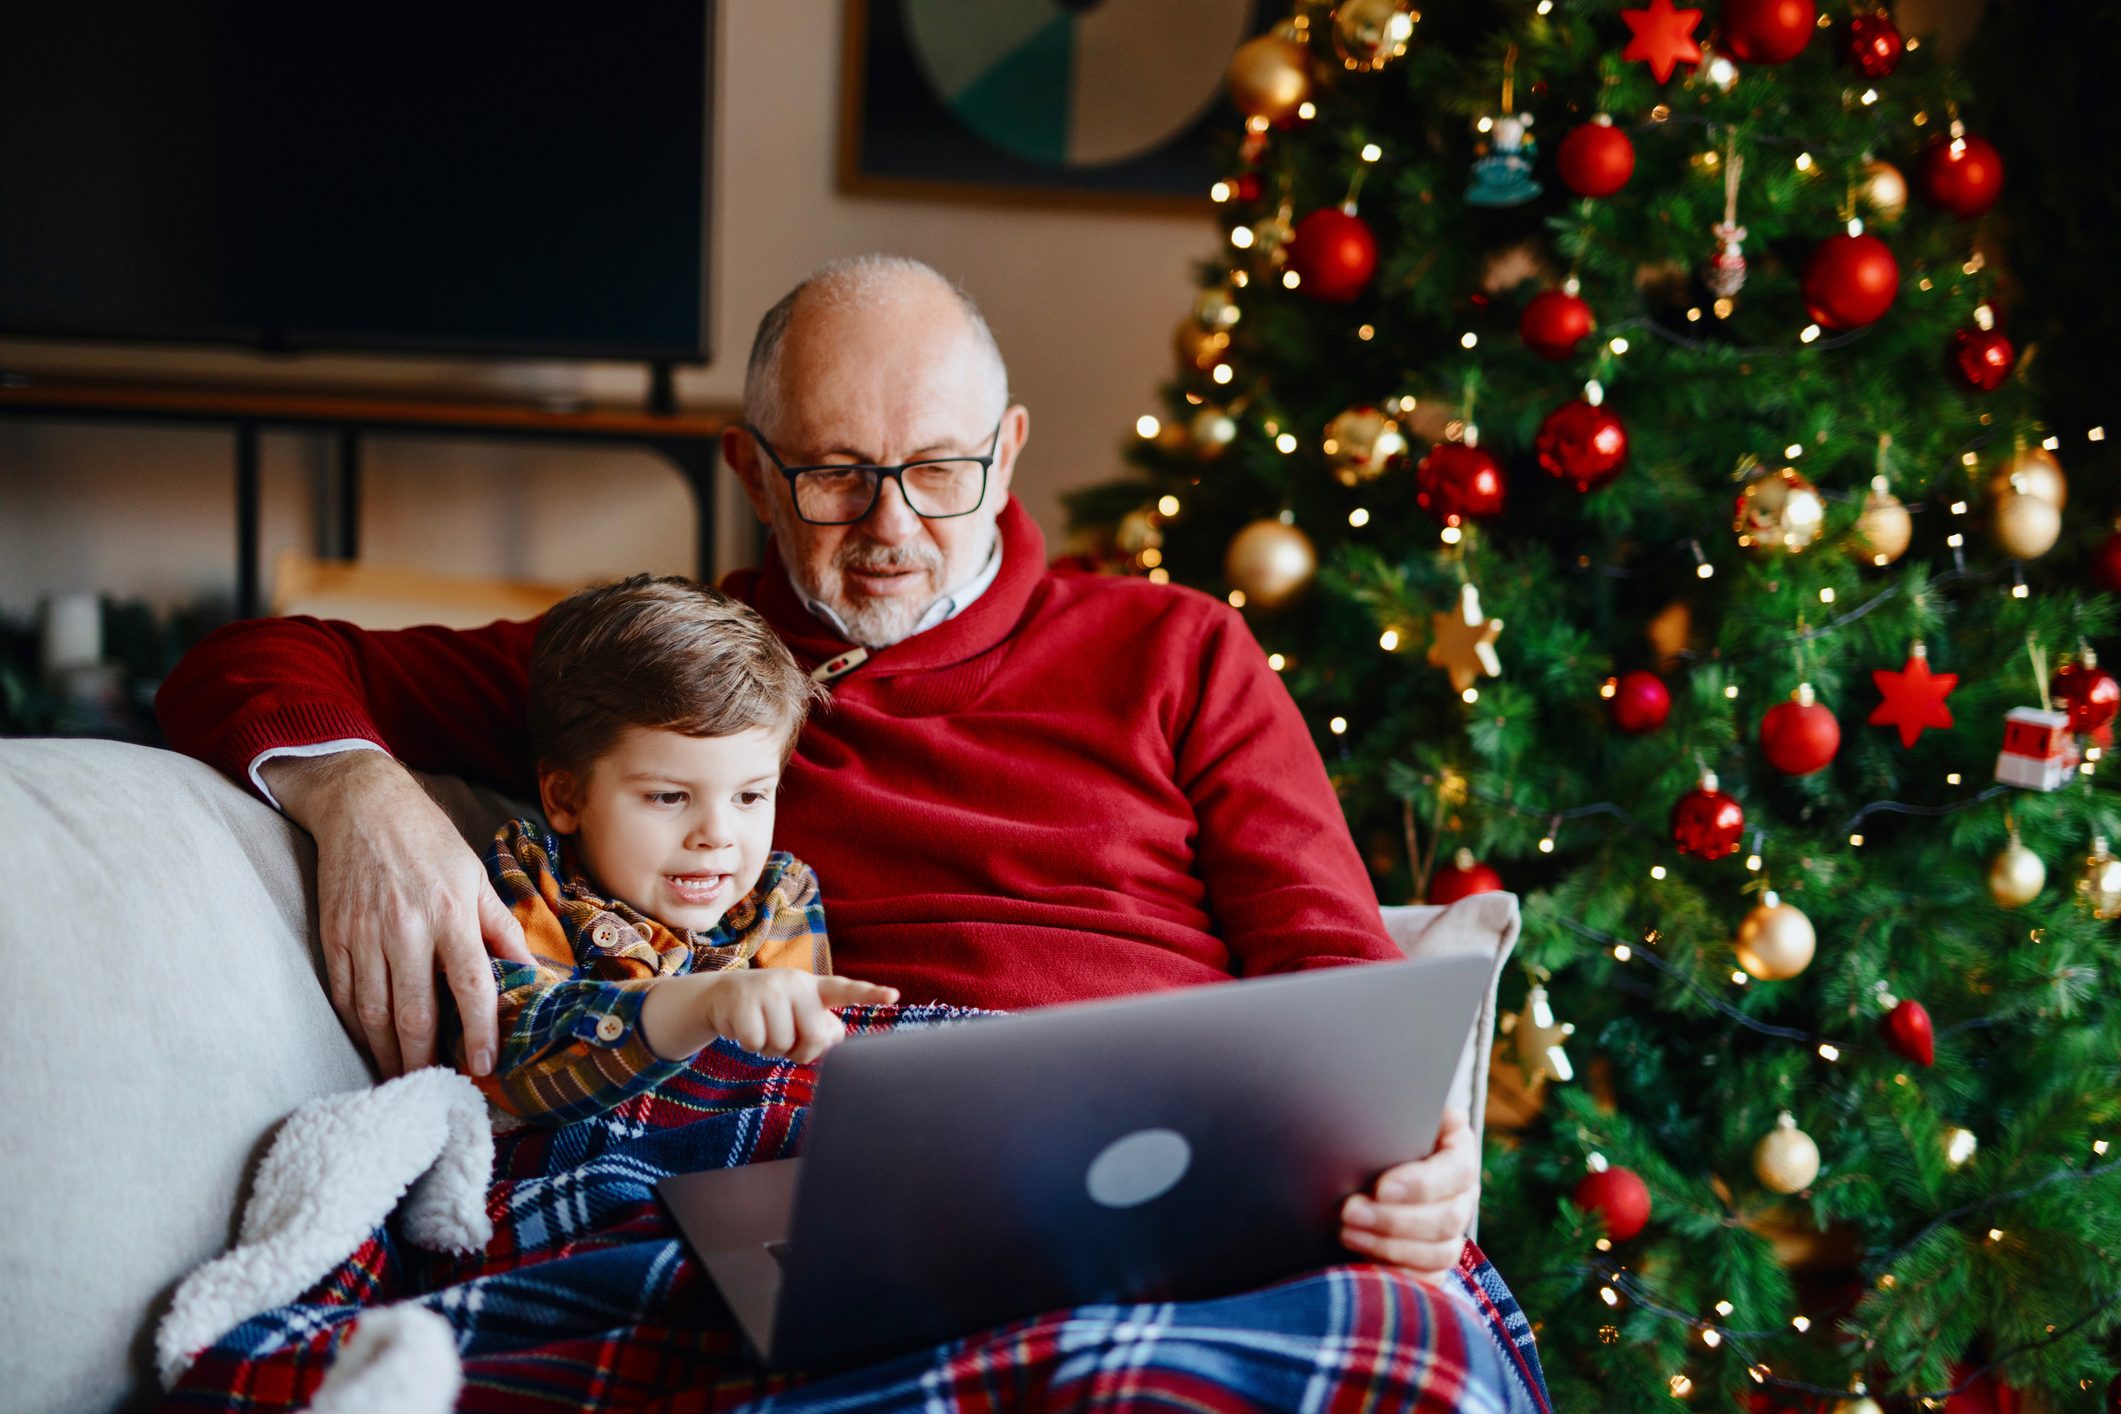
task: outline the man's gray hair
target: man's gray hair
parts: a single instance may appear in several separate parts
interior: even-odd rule
[[[779,417],[781,348],[798,302],[806,296],[831,308],[860,308],[880,302],[911,279],[931,282],[953,295],[981,352],[991,360],[1006,404],[1008,383],[1006,366],[988,324],[969,292],[926,263],[906,256],[873,253],[836,260],[815,271],[775,303],[760,320],[748,360],[742,399],[746,418],[754,427],[772,427]]]

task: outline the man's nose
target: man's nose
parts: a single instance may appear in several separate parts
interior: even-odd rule
[[[873,538],[884,544],[899,544],[913,539],[920,533],[921,519],[906,499],[901,481],[895,478],[886,478],[879,487],[877,499],[863,523],[865,531]]]

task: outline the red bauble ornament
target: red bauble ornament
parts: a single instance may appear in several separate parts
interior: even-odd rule
[[[1462,443],[1435,443],[1417,467],[1415,480],[1418,505],[1447,525],[1456,526],[1468,519],[1485,519],[1499,515],[1504,508],[1506,487],[1501,466],[1487,451]]]
[[[1453,862],[1437,867],[1431,877],[1427,891],[1426,902],[1433,905],[1446,905],[1476,894],[1504,891],[1504,885],[1500,875],[1492,867],[1477,861],[1469,850],[1459,849]]]
[[[2093,557],[2091,565],[2091,578],[2098,587],[2110,593],[2121,593],[2121,529],[2116,529],[2107,539]]]
[[[1613,721],[1623,731],[1634,735],[1659,729],[1668,719],[1671,706],[1671,696],[1668,688],[1659,677],[1649,671],[1635,670],[1622,675],[1617,681],[1609,704]]]
[[[1615,1241],[1626,1241],[1639,1234],[1647,1224],[1651,1213],[1651,1197],[1642,1179],[1631,1170],[1616,1166],[1586,1174],[1575,1187],[1571,1200],[1580,1210],[1603,1218],[1608,1236]]]
[[[2090,734],[2111,723],[2121,709],[2121,684],[2088,656],[2085,661],[2065,665],[2056,671],[2051,682],[2051,694],[2058,708],[2068,714],[2070,731]]]
[[[1592,332],[1595,323],[1589,305],[1576,295],[1559,290],[1549,290],[1534,297],[1525,307],[1520,320],[1520,335],[1528,347],[1544,358],[1558,361],[1573,357],[1581,343]]]
[[[1891,1047],[1905,1057],[1927,1067],[1934,1065],[1934,1037],[1931,1019],[1923,1004],[1912,1000],[1901,1000],[1881,1021],[1881,1029]]]
[[[1977,329],[1956,330],[1951,341],[1948,358],[1952,369],[1968,386],[1981,391],[1994,391],[2007,379],[2015,363],[2015,348],[2000,331]]]
[[[1758,732],[1764,755],[1775,769],[1787,775],[1802,776],[1821,770],[1833,760],[1840,742],[1840,726],[1830,710],[1814,700],[1809,685],[1803,685],[1790,701],[1771,707],[1763,718]]]
[[[1675,9],[1671,0],[1652,0],[1644,9],[1622,9],[1620,16],[1631,32],[1622,54],[1623,61],[1642,61],[1648,64],[1655,79],[1660,83],[1668,81],[1678,63],[1698,64],[1702,57],[1701,49],[1692,36],[1703,14],[1700,9]]]
[[[1558,153],[1558,170],[1565,184],[1578,195],[1597,198],[1609,196],[1625,186],[1635,167],[1635,152],[1630,138],[1613,124],[1609,115],[1600,113],[1590,122],[1577,127],[1564,138]]]
[[[1670,831],[1679,852],[1708,860],[1720,859],[1736,852],[1744,829],[1744,811],[1735,798],[1721,791],[1716,777],[1712,773],[1704,775],[1699,785],[1681,796],[1674,806],[1670,822]]]
[[[1237,202],[1246,204],[1257,203],[1262,193],[1262,182],[1258,173],[1249,171],[1241,174],[1231,182],[1234,198]]]
[[[1561,406],[1545,417],[1535,441],[1540,466],[1551,475],[1572,482],[1579,491],[1589,491],[1610,482],[1622,469],[1629,446],[1625,427],[1613,412],[1577,399]]]
[[[1300,277],[1299,289],[1314,298],[1329,301],[1345,301],[1354,298],[1367,283],[1376,269],[1378,249],[1374,235],[1359,217],[1335,206],[1314,211],[1299,221],[1286,248],[1288,264]]]
[[[1848,54],[1851,61],[1866,77],[1879,78],[1890,76],[1898,66],[1905,48],[1904,41],[1889,12],[1881,10],[1868,15],[1858,14],[1850,19],[1848,27]]]
[[[1896,259],[1884,242],[1870,235],[1837,234],[1821,242],[1814,250],[1803,274],[1803,291],[1813,320],[1826,328],[1845,329],[1873,323],[1890,309],[1897,295],[1899,272]]]
[[[1942,134],[1926,150],[1918,173],[1923,196],[1937,207],[1968,220],[1988,211],[1999,198],[2004,174],[2000,155],[1991,143],[1970,134],[1956,139]]]
[[[1974,1368],[1967,1364],[1955,1364],[1948,1369],[1948,1387],[1960,1390],[1945,1400],[1943,1414],[2021,1414],[2023,1400],[2017,1391],[1992,1375],[1976,1375]]]
[[[1721,23],[1724,45],[1732,57],[1742,62],[1776,64],[1790,60],[1803,50],[1816,28],[1816,11],[1812,0],[1726,0]]]

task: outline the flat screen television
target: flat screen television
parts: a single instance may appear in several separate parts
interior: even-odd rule
[[[698,361],[708,356],[708,224],[713,18],[711,0],[586,3],[365,0],[361,4],[204,0],[139,5],[122,0],[0,0],[0,335],[225,342],[278,351],[329,348]]]

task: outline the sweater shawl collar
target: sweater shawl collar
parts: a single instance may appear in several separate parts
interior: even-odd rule
[[[997,519],[1002,564],[994,583],[958,615],[889,647],[871,650],[858,675],[872,679],[952,666],[980,656],[1004,641],[1020,622],[1046,576],[1045,543],[1038,526],[1011,495]],[[724,579],[723,589],[757,609],[808,671],[854,647],[806,607],[790,581],[777,542],[769,541],[761,569],[736,571]]]

